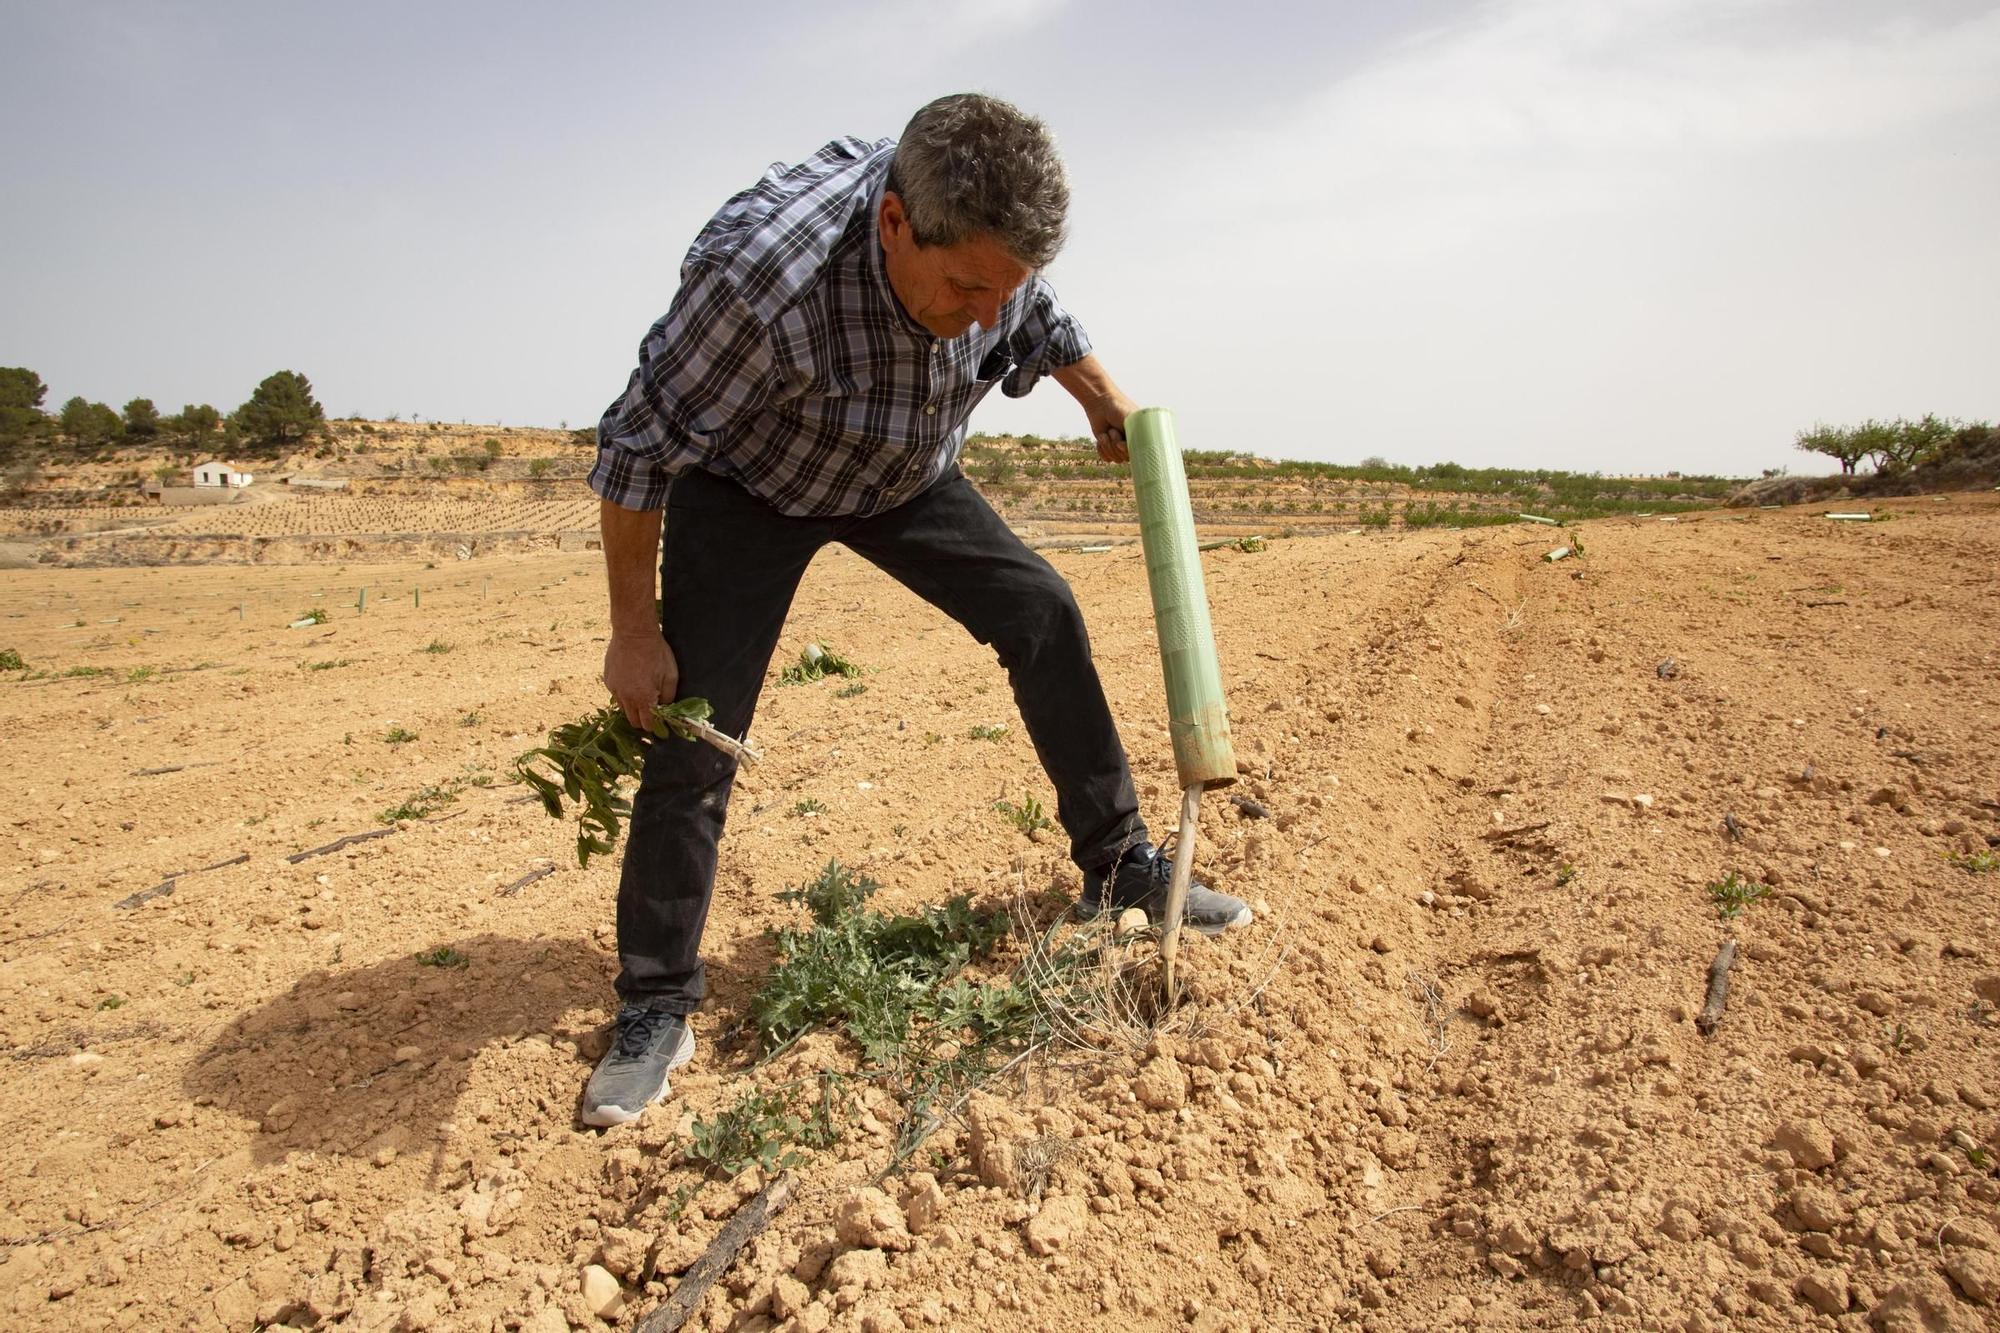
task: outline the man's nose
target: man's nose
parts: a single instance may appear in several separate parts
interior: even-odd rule
[[[998,293],[990,293],[974,297],[971,304],[973,314],[977,322],[983,327],[990,328],[997,324],[1000,309],[1004,302],[1004,297]]]

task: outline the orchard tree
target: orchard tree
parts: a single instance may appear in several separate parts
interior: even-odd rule
[[[322,406],[312,395],[312,387],[306,376],[283,369],[265,378],[247,401],[232,414],[231,423],[237,434],[252,444],[276,450],[324,429],[325,418]]]
[[[1853,474],[1858,464],[1869,455],[1869,444],[1861,439],[1857,431],[1818,424],[1809,431],[1800,431],[1796,438],[1795,447],[1802,451],[1818,453],[1832,457],[1840,463],[1843,474]]]
[[[149,440],[158,435],[161,428],[161,418],[152,400],[145,398],[134,398],[126,404],[123,413],[123,429],[126,437],[137,440]]]
[[[1859,464],[1867,460],[1878,473],[1893,474],[1913,468],[1933,459],[1954,437],[1960,425],[1929,414],[1918,420],[1899,419],[1887,422],[1869,419],[1854,427],[1837,428],[1820,425],[1797,435],[1796,448],[1830,456],[1841,462],[1843,474],[1853,474]]]

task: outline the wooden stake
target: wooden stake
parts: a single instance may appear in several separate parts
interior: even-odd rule
[[[730,1268],[746,1244],[764,1230],[772,1217],[790,1201],[794,1177],[785,1172],[773,1180],[741,1208],[688,1271],[669,1300],[641,1320],[634,1333],[669,1333],[680,1328],[696,1311],[706,1291]]]
[[[1185,788],[1162,930],[1160,949],[1163,966],[1167,1005],[1170,1009],[1178,1000],[1175,970],[1178,940],[1192,873],[1202,784],[1196,783]]]

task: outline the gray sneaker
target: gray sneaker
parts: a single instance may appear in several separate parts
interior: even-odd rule
[[[1077,914],[1084,919],[1093,919],[1106,909],[1120,911],[1136,906],[1144,908],[1155,926],[1162,924],[1172,869],[1171,860],[1150,843],[1141,843],[1128,850],[1117,863],[1107,890],[1104,871],[1086,872]],[[1240,899],[1214,891],[1203,884],[1190,881],[1182,919],[1183,926],[1211,936],[1252,923],[1252,909]]]
[[[616,1017],[611,1047],[598,1064],[585,1089],[581,1117],[585,1125],[605,1127],[629,1123],[639,1118],[645,1107],[664,1098],[669,1090],[668,1074],[692,1059],[696,1041],[683,1016],[640,1004],[624,1004]]]

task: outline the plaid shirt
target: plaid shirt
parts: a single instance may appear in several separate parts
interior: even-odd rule
[[[836,139],[797,167],[775,164],[754,186],[730,199],[698,235],[681,269],[682,284],[667,313],[649,330],[624,394],[609,406],[598,426],[599,456],[588,481],[598,495],[634,511],[662,508],[672,477],[691,465],[734,480],[787,516],[870,515],[908,500],[956,468],[971,411],[997,382],[1008,396],[1021,397],[1048,371],[1077,362],[1091,350],[1086,334],[1036,273],[1002,306],[995,328],[977,326],[950,341],[934,337],[906,313],[890,288],[877,231],[877,211],[895,144]]]

